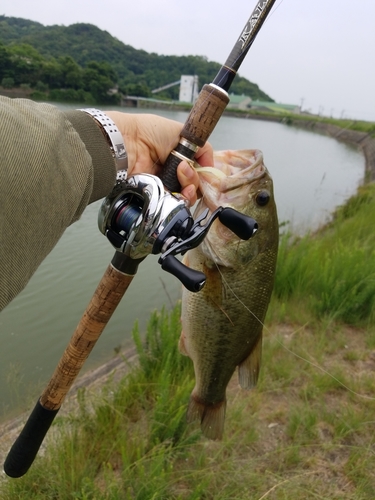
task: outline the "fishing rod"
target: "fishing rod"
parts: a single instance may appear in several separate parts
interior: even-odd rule
[[[253,236],[257,229],[257,221],[228,207],[220,207],[210,215],[208,209],[194,220],[187,200],[179,194],[180,188],[177,178],[177,166],[183,159],[191,163],[198,148],[204,145],[229,101],[227,92],[242,61],[276,0],[259,1],[226,62],[212,83],[204,86],[198,97],[183,128],[178,146],[168,155],[162,179],[148,174],[138,174],[127,178],[126,172],[120,172],[113,190],[104,200],[99,211],[98,222],[99,228],[116,250],[113,258],[100,281],[49,382],[36,404],[25,425],[10,450],[4,464],[4,470],[7,475],[14,478],[23,476],[31,466],[47,433],[65,398],[84,363],[131,283],[143,259],[150,254],[160,254],[158,262],[164,270],[176,276],[190,292],[199,292],[205,284],[205,275],[184,265],[175,256],[196,247],[203,241],[213,222],[217,218],[240,238],[246,240]]]
[[[257,4],[241,33],[226,61],[217,74],[212,83],[204,85],[199,94],[198,98],[190,112],[180,135],[180,140],[177,146],[170,154],[165,162],[161,178],[165,187],[171,191],[180,192],[180,187],[177,177],[177,168],[180,162],[184,160],[193,165],[193,159],[198,149],[206,143],[226,107],[229,102],[228,91],[236,75],[239,68],[274,4],[277,0],[261,0]]]

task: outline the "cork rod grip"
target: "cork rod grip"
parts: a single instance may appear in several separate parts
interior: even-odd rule
[[[216,125],[227,105],[229,101],[228,94],[217,87],[207,83],[202,89],[195,104],[194,105],[182,130],[181,136],[184,138],[200,147],[204,146],[204,145],[213,131]]]
[[[56,368],[51,379],[17,439],[13,445],[6,459],[4,466],[5,473],[11,477],[20,477],[26,473],[33,462],[44,439],[66,395],[83,365],[130,284],[134,276],[122,273],[110,264],[106,270],[75,331]]]
[[[70,341],[61,358],[49,383],[42,394],[40,400],[42,406],[50,410],[59,409],[66,395],[79,372],[85,362],[126,291],[134,276],[131,276],[121,273],[110,264],[106,270],[91,299]]]
[[[205,144],[215,127],[229,101],[229,98],[226,92],[211,84],[206,84],[202,89],[185,123],[181,133],[181,138],[185,139],[196,146],[201,147]],[[173,192],[178,192],[182,189],[177,178],[177,168],[182,159],[173,152],[171,152],[166,161],[162,173],[161,178],[164,185],[167,189]],[[189,159],[193,159],[195,152],[179,144],[174,151]]]

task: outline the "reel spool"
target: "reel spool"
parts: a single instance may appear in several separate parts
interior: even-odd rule
[[[105,198],[99,212],[98,223],[100,231],[105,235],[117,251],[129,259],[139,262],[149,254],[161,254],[158,261],[162,269],[176,276],[189,291],[196,292],[200,291],[204,285],[206,280],[205,275],[182,264],[175,256],[179,254],[183,255],[186,251],[199,245],[203,240],[212,224],[216,218],[242,239],[246,240],[253,236],[258,228],[255,220],[238,212],[233,209],[220,207],[210,215],[207,208],[195,221],[191,215],[189,203],[182,195],[165,190],[161,180],[157,177],[149,174],[138,174],[126,179],[119,179],[110,195]]]

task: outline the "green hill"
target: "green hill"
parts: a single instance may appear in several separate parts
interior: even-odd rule
[[[4,47],[10,50],[15,46],[27,44],[32,47],[44,58],[50,61],[68,57],[72,58],[81,68],[86,68],[91,61],[109,64],[116,74],[116,83],[124,93],[136,93],[140,95],[150,94],[151,90],[179,79],[182,74],[196,74],[199,78],[200,85],[211,82],[222,65],[208,60],[203,56],[196,55],[184,56],[167,56],[136,49],[120,41],[108,33],[91,24],[74,24],[66,27],[61,25],[45,26],[39,23],[24,19],[4,16],[0,16],[0,41]],[[238,94],[244,94],[256,99],[274,101],[255,84],[238,75],[231,86],[231,91]],[[158,95],[168,98],[178,99],[178,88],[173,87]],[[0,58],[0,81],[4,77],[1,73],[2,66]]]

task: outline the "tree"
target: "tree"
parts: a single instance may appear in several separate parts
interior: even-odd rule
[[[6,47],[1,43],[0,44],[0,79],[6,78],[8,77],[12,77],[12,75],[11,60],[8,48]]]
[[[116,73],[109,63],[103,62],[99,63],[99,62],[94,61],[87,64],[87,65],[83,72],[83,81],[84,89],[92,94],[95,99],[99,102],[105,103],[116,102],[119,98],[115,94],[111,94],[111,90],[115,89],[118,78]]]
[[[12,76],[14,79],[16,87],[22,83],[28,83],[32,86],[36,84],[41,78],[43,59],[39,52],[31,46],[27,44],[22,44],[11,46],[8,49],[10,57],[12,70]]]
[[[74,59],[70,56],[59,57],[57,60],[61,67],[62,79],[61,86],[65,88],[69,88],[76,89],[82,88],[83,82],[83,73],[81,68]]]
[[[60,88],[64,86],[64,80],[63,69],[62,65],[58,63],[54,57],[44,62],[43,67],[42,82],[48,85],[48,87],[52,89],[56,89]]]
[[[142,97],[149,97],[152,95],[150,90],[148,86],[143,83],[134,83],[132,84],[128,84],[120,87],[121,92],[126,95]]]
[[[13,88],[14,86],[14,79],[11,77],[5,77],[1,79],[1,84],[3,88]]]
[[[179,79],[182,74],[191,75],[198,75],[200,86],[212,82],[219,70],[221,65],[202,56],[167,56],[136,49],[123,43],[95,26],[88,24],[78,23],[67,27],[58,25],[48,26],[22,19],[0,16],[1,29],[0,38],[6,44],[27,42],[32,45],[46,58],[59,58],[63,54],[69,54],[79,67],[85,67],[90,61],[95,60],[100,64],[105,62],[113,68],[122,80],[121,85],[140,84],[143,88],[143,83],[150,89],[156,88]],[[244,94],[256,99],[272,101],[257,85],[237,75],[231,87],[232,92],[238,94]],[[56,84],[57,79],[49,78],[48,85],[52,88],[70,87],[75,88],[79,85],[78,71],[76,67],[72,73],[66,73],[64,83]],[[173,86],[162,93],[171,98],[176,96],[178,88]],[[107,72],[98,71],[101,76],[105,76],[116,84],[116,80]],[[103,96],[107,95],[100,90],[104,85],[104,80],[95,91]],[[38,77],[32,81],[34,86],[38,81],[43,79]],[[14,77],[10,73],[2,76]],[[86,87],[91,85],[86,81]]]

